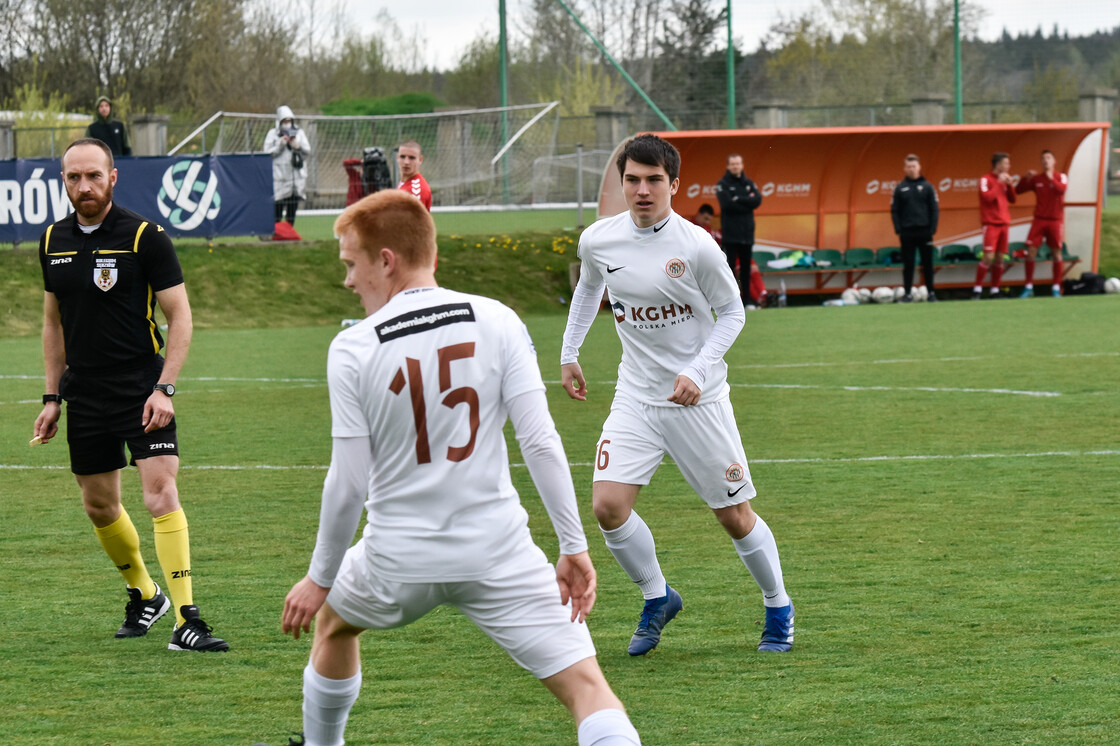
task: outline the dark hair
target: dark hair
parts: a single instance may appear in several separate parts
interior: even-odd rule
[[[1002,160],[1009,158],[1009,154],[1005,152],[997,152],[992,155],[991,163],[993,168],[997,166]]]
[[[905,158],[905,162],[920,162],[919,157],[915,154],[908,154]]]
[[[65,159],[65,155],[72,149],[77,146],[92,145],[99,147],[104,152],[107,157],[109,162],[109,166],[108,170],[112,171],[114,167],[114,159],[112,151],[106,143],[99,139],[86,137],[76,140],[69,144],[62,155],[60,162]]]
[[[713,207],[708,203],[702,203],[698,209],[698,214],[705,214],[714,215],[715,213]]]
[[[1052,151],[1048,149],[1044,149],[1041,153],[1041,155],[1049,154],[1053,156],[1054,155]]]
[[[728,162],[733,158],[738,158],[742,159],[742,156],[738,153],[732,153],[727,156],[726,162]]]
[[[663,168],[671,181],[678,178],[680,167],[680,154],[672,144],[658,136],[647,133],[638,135],[626,142],[616,162],[620,177],[624,175],[627,160],[632,160],[640,164]]]

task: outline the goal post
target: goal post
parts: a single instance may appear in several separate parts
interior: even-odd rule
[[[433,205],[444,207],[514,205],[532,205],[539,191],[534,188],[534,166],[542,160],[556,157],[559,122],[558,102],[478,109],[450,110],[424,114],[372,116],[332,116],[296,113],[296,123],[304,129],[312,149],[307,160],[307,209],[339,209],[345,206],[350,182],[344,161],[361,158],[366,147],[380,147],[389,161],[394,182],[400,178],[396,168],[396,152],[401,143],[412,140],[420,143],[424,160],[421,170],[433,190]],[[261,152],[267,132],[276,126],[275,115],[219,111],[176,145],[169,154],[211,153],[216,154]],[[503,141],[503,117],[509,137]]]

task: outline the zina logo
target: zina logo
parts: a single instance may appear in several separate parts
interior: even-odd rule
[[[218,182],[216,175],[211,171],[204,182],[199,176],[204,164],[199,160],[182,160],[169,167],[163,174],[161,185],[157,198],[158,207],[163,217],[169,220],[172,226],[183,232],[194,230],[205,220],[212,220],[219,214],[221,203],[220,195],[217,190]]]

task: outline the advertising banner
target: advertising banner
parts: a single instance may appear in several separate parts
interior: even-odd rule
[[[114,191],[114,202],[139,214],[160,225],[173,236],[191,236],[207,238],[226,235],[261,235],[273,233],[274,223],[271,157],[266,154],[245,154],[190,157],[125,157],[116,159],[118,178]],[[65,190],[59,159],[0,160],[0,242],[37,242],[46,227],[73,211]]]

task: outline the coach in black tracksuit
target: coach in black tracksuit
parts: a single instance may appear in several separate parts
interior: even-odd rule
[[[722,246],[733,273],[737,258],[740,265],[740,276],[741,296],[744,306],[748,304],[751,266],[755,227],[754,212],[761,204],[762,196],[755,183],[744,174],[742,156],[732,153],[727,160],[727,171],[717,184],[716,191],[721,210],[721,228],[723,239]]]
[[[895,232],[899,236],[903,265],[904,302],[910,302],[915,265],[915,249],[921,253],[923,279],[929,292],[928,301],[937,301],[934,291],[933,236],[937,231],[939,216],[939,205],[936,189],[921,174],[921,168],[918,156],[912,154],[907,156],[904,163],[905,177],[894,190],[891,205],[891,212]]]

